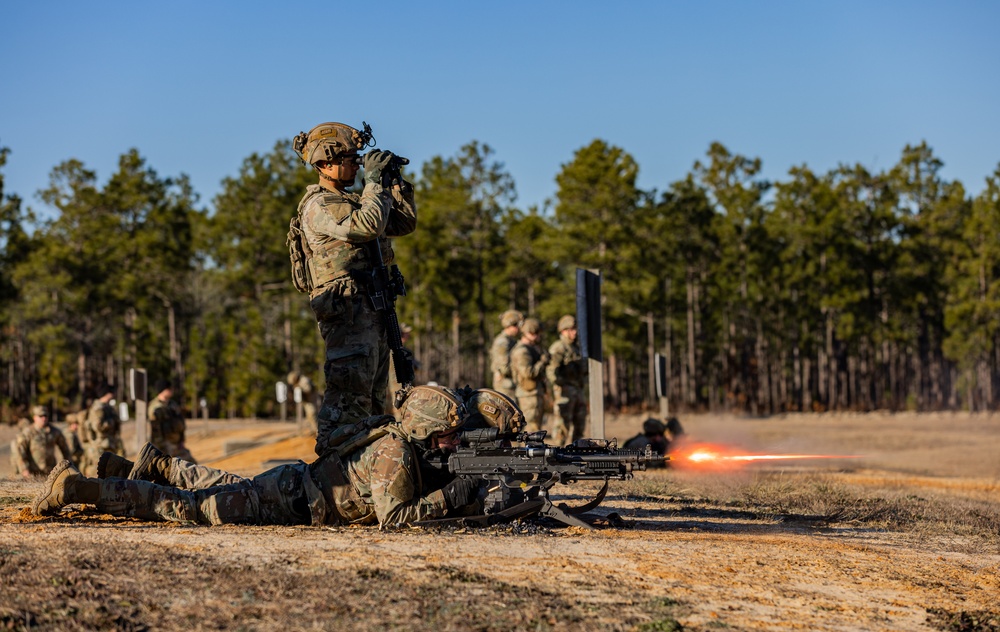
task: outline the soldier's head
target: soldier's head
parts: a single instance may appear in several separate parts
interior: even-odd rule
[[[405,323],[400,323],[399,326],[401,335],[401,339],[403,343],[407,342],[412,332],[412,327]]]
[[[662,437],[665,431],[665,427],[662,422],[654,418],[649,418],[643,422],[643,434],[647,437]]]
[[[97,393],[100,400],[105,403],[109,402],[114,396],[114,389],[109,385],[104,385],[98,389]]]
[[[402,429],[412,441],[426,443],[432,448],[454,448],[458,443],[457,435],[468,419],[468,410],[461,398],[454,390],[439,386],[420,385],[410,390],[399,411],[399,419]]]
[[[540,322],[534,318],[526,318],[520,328],[523,341],[533,344],[539,342],[541,329]]]
[[[516,335],[524,319],[523,315],[520,311],[514,310],[507,310],[500,317],[501,326],[506,334],[512,336]]]
[[[571,341],[575,341],[577,334],[577,325],[575,316],[571,315],[564,315],[558,320],[557,329],[560,335]]]
[[[523,413],[509,396],[489,388],[480,388],[469,395],[466,399],[466,405],[469,411],[469,419],[467,425],[473,427],[497,427],[502,433],[513,432],[520,432],[526,423]]]
[[[40,405],[34,405],[31,410],[34,425],[37,427],[43,427],[49,424],[49,420],[47,411],[45,407]]]
[[[310,165],[320,174],[321,178],[329,181],[339,188],[345,188],[353,184],[361,162],[361,157],[358,152],[368,146],[373,145],[370,126],[365,123],[363,132],[342,123],[326,122],[313,127],[308,133],[302,131],[293,139],[293,148],[305,163]]]
[[[173,394],[173,384],[170,380],[160,379],[155,384],[154,388],[157,398],[163,401],[169,400]]]

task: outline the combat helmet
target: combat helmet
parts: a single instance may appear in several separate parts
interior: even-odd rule
[[[374,145],[371,128],[367,123],[363,123],[364,130],[360,131],[345,124],[334,122],[325,122],[314,127],[307,133],[301,132],[293,139],[293,148],[305,163],[315,166],[318,162],[331,162],[339,156],[360,150],[366,147]]]
[[[497,427],[502,433],[513,432],[521,432],[526,422],[523,414],[511,397],[490,388],[479,388],[466,398],[466,405],[470,411],[469,424],[478,427]]]
[[[412,388],[399,409],[399,421],[402,429],[411,440],[423,441],[435,433],[445,433],[463,426],[468,418],[468,411],[460,396],[454,390],[441,386],[421,385]]]

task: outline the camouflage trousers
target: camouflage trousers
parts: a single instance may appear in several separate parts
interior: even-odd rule
[[[324,453],[329,434],[339,426],[384,413],[388,386],[390,353],[382,319],[372,306],[368,297],[361,293],[340,299],[344,307],[343,311],[328,319],[319,321],[318,326],[325,343],[325,389],[323,401],[317,416],[317,429],[316,454]]]
[[[185,468],[178,472],[179,467],[172,468],[171,482],[193,486],[189,487],[159,485],[146,481],[115,478],[100,479],[100,498],[97,504],[98,508],[111,514],[158,521],[192,522],[210,525],[229,524],[310,524],[310,514],[303,477],[308,476],[307,465],[303,462],[279,466],[250,479],[210,468],[175,459],[172,464]]]
[[[529,394],[518,390],[518,395],[516,399],[517,403],[523,414],[526,422],[525,429],[526,432],[536,432],[542,429],[544,417],[544,396],[542,392],[537,392]]]
[[[583,437],[586,428],[587,406],[583,391],[577,387],[567,386],[562,387],[557,385],[553,389],[554,400],[553,413],[553,441],[555,445],[562,446],[567,445]]]
[[[516,401],[516,389],[513,380],[509,377],[504,377],[498,372],[494,372],[492,386],[493,389],[510,397]]]

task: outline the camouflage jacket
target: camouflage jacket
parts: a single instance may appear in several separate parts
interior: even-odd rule
[[[88,411],[86,418],[80,426],[81,441],[84,445],[93,444],[104,450],[110,450],[116,445],[121,431],[121,422],[117,413],[111,405],[95,400]]]
[[[151,443],[162,449],[165,444],[182,444],[185,438],[186,423],[179,404],[172,399],[164,402],[155,396],[149,405],[148,413],[151,429]]]
[[[299,211],[308,265],[314,288],[311,295],[316,296],[324,292],[334,281],[356,273],[365,273],[371,270],[372,264],[365,244],[379,237],[396,237],[414,232],[416,225],[416,213],[412,187],[408,183],[399,190],[385,190],[378,184],[368,183],[360,195],[327,189],[317,184],[309,186],[299,205]],[[394,260],[394,253],[388,240],[383,240],[381,244],[382,258],[387,266]]]
[[[418,459],[414,449],[405,439],[390,433],[344,457],[340,457],[333,451],[322,457],[309,466],[312,482],[321,494],[322,498],[313,498],[308,484],[307,489],[314,523],[326,524],[348,523],[390,525],[407,524],[422,520],[442,517],[447,509],[443,492],[439,490],[428,491],[423,488]]]
[[[547,354],[543,353],[538,345],[519,342],[511,349],[510,362],[512,376],[518,397],[540,395],[545,392],[545,369],[548,359]]]
[[[585,362],[582,358],[578,345],[561,335],[560,339],[553,343],[549,349],[550,358],[546,371],[546,376],[550,384],[564,388],[584,389],[585,381],[587,374],[587,368]]]
[[[505,333],[501,332],[493,341],[490,351],[491,370],[493,374],[494,388],[498,388],[497,384],[503,384],[506,380],[505,388],[512,388],[513,385],[511,381],[510,352],[517,343],[519,339],[515,336],[509,336]]]
[[[60,459],[73,459],[72,453],[62,432],[58,429],[50,425],[39,428],[31,424],[22,429],[15,439],[12,445],[12,460],[18,474],[25,470],[34,475],[40,475],[49,473]],[[58,461],[55,454],[57,446],[62,456]]]

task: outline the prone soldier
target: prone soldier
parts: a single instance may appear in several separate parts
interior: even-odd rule
[[[587,407],[585,396],[585,386],[587,375],[587,366],[582,358],[577,339],[577,329],[575,316],[565,314],[558,322],[559,339],[549,347],[550,360],[546,370],[547,379],[553,390],[553,440],[556,445],[567,445],[583,437],[585,430]]]
[[[544,418],[544,399],[546,390],[545,379],[545,369],[549,359],[548,353],[539,346],[540,338],[540,324],[537,319],[527,318],[521,326],[521,337],[511,351],[510,362],[512,377],[515,384],[515,392],[517,404],[524,414],[527,432],[541,431]]]
[[[51,516],[70,503],[89,503],[108,513],[145,519],[208,524],[376,524],[387,526],[437,518],[462,511],[477,500],[478,484],[466,479],[455,479],[434,490],[422,485],[419,458],[422,450],[453,451],[459,445],[459,434],[469,417],[464,401],[455,392],[442,387],[420,386],[413,388],[401,408],[398,422],[389,416],[375,416],[353,425],[355,433],[330,437],[334,446],[314,462],[281,465],[250,479],[169,457],[147,443],[125,478],[86,478],[66,460],[52,471],[42,492],[33,500],[32,513]],[[129,461],[104,455],[102,470],[121,472]]]

